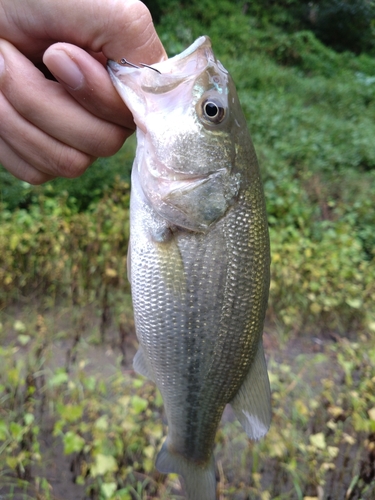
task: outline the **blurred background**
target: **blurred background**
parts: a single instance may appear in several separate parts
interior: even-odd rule
[[[225,412],[216,447],[220,499],[301,500],[375,499],[375,56],[375,2],[371,0],[189,0],[145,0],[169,56],[174,56],[203,34],[210,35],[215,53],[235,81],[259,160],[265,190],[272,249],[272,280],[264,338],[273,393],[274,420],[268,436],[259,443],[249,443],[229,410]],[[152,385],[133,374],[131,362],[136,346],[126,266],[130,174],[136,143],[132,136],[115,157],[99,159],[80,179],[57,179],[37,188],[14,178],[0,166],[0,400],[0,496],[7,499],[182,499],[177,476],[164,477],[155,471],[153,461],[165,431],[161,398]]]

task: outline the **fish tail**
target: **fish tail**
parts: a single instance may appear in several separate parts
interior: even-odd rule
[[[165,441],[156,459],[156,467],[160,473],[175,473],[180,475],[183,479],[187,497],[188,500],[217,500],[216,489],[215,463],[213,456],[206,466],[201,466],[194,463],[177,454],[170,452]]]

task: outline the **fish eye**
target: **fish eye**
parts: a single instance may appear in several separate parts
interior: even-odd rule
[[[225,108],[217,100],[213,99],[206,99],[202,104],[202,108],[204,116],[207,120],[215,124],[221,123],[225,117]]]

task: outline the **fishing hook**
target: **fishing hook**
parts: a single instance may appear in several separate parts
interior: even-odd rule
[[[120,60],[120,64],[124,65],[128,65],[135,68],[140,69],[140,66],[145,67],[146,67],[155,71],[160,74],[161,74],[161,72],[155,68],[149,65],[143,63],[139,63],[139,66],[136,65],[128,61],[127,59],[123,58]]]

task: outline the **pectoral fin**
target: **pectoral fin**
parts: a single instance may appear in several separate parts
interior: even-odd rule
[[[176,296],[183,297],[186,291],[186,279],[184,265],[179,247],[176,239],[173,235],[163,243],[155,242],[160,269],[161,278],[166,288],[174,293]]]
[[[260,343],[255,358],[245,379],[237,394],[230,403],[237,417],[244,429],[250,439],[257,440],[267,433],[270,425],[271,417],[271,395],[266,363],[262,343]]]

